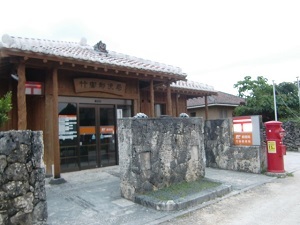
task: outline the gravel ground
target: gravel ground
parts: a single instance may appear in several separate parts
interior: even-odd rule
[[[285,178],[277,179],[270,183],[265,184],[257,188],[248,191],[225,199],[217,203],[198,210],[194,212],[190,213],[161,224],[166,225],[172,224],[173,225],[191,224],[212,225],[218,224],[219,225],[241,225],[239,224],[248,225],[258,225],[262,224],[264,225],[268,224],[285,225],[287,224],[292,225],[300,224],[300,218],[299,214],[300,210],[300,193],[299,189],[300,185],[300,171],[293,172],[293,176],[289,176]]]

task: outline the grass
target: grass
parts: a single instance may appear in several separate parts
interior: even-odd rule
[[[211,181],[205,179],[201,179],[193,182],[183,182],[176,184],[172,184],[171,186],[155,191],[148,192],[144,194],[144,195],[155,198],[162,201],[174,200],[182,198],[185,198],[186,196],[198,193],[207,189],[213,188],[221,185],[221,183],[219,183]]]
[[[286,175],[289,177],[293,177],[294,176],[293,173],[287,173]]]

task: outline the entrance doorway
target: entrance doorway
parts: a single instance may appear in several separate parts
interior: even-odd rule
[[[61,168],[61,172],[67,172],[99,167],[104,167],[118,164],[118,147],[116,131],[117,122],[117,118],[132,117],[132,100],[110,99],[101,99],[77,97],[60,97],[59,99],[58,109],[59,115],[59,137]]]
[[[80,169],[83,169],[116,165],[117,159],[116,149],[115,130],[115,109],[114,105],[97,105],[79,104],[79,117],[78,121],[79,131],[78,135],[79,137],[79,163]]]

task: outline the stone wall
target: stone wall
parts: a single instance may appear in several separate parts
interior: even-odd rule
[[[9,131],[7,132],[0,132],[0,224],[6,225],[15,224],[29,225],[36,224],[44,224],[47,218],[46,192],[45,189],[45,172],[42,159],[43,155],[43,143],[42,132],[38,131]]]
[[[289,121],[287,122],[283,122],[282,126],[286,133],[286,134],[283,140],[284,145],[286,145],[287,150],[290,151],[299,151],[300,153],[300,123],[298,123]]]
[[[166,118],[156,118],[146,119],[126,118],[118,120],[118,134],[121,183],[121,195],[126,198],[131,200],[135,200],[135,194],[162,188],[178,182],[186,181],[190,182],[205,176],[205,160],[203,128],[203,122],[202,118],[176,118],[168,117]]]
[[[233,146],[233,138],[232,123],[232,119],[220,119],[218,120],[209,120],[205,121],[204,132],[204,141],[206,157],[206,165],[210,167],[229,170],[244,171],[242,172],[260,173],[266,170],[267,165],[266,156],[266,152],[263,135],[263,131],[264,129],[262,124],[261,134],[262,146],[248,146],[250,147]]]

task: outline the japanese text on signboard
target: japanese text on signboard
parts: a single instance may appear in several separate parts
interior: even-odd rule
[[[252,129],[252,121],[250,116],[245,116],[241,117],[234,117],[233,120],[234,139],[234,145],[250,146],[253,144]]]
[[[252,144],[252,133],[234,133],[234,144],[236,145],[240,145],[251,146]]]
[[[109,93],[117,95],[124,95],[125,91],[126,84],[121,82],[115,82],[117,81],[99,79],[87,78],[76,78],[78,79],[74,79],[75,92],[77,93],[84,92],[102,92]]]

